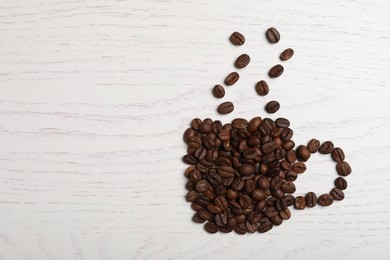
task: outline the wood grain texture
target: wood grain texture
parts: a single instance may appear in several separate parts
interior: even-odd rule
[[[317,1],[272,1],[143,0],[139,1],[89,0],[18,1],[2,0],[0,4],[0,233],[0,259],[259,259],[260,254],[267,259],[363,259],[375,257],[382,260],[389,255],[390,219],[390,170],[389,151],[390,112],[388,79],[390,64],[390,2],[385,0]],[[180,161],[186,149],[181,136],[193,117],[220,119],[225,123],[235,117],[267,116],[262,108],[272,98],[281,102],[281,108],[274,118],[282,116],[291,119],[296,144],[306,143],[310,139],[330,140],[343,148],[353,169],[345,200],[325,209],[318,207],[300,212],[294,211],[291,219],[267,235],[206,235],[201,226],[191,223],[192,211],[184,199],[184,164]],[[329,192],[336,174],[330,157],[315,155],[308,164],[308,171],[297,180],[297,195],[310,191]],[[236,107],[235,112],[226,116],[219,116],[215,110],[220,102],[211,96],[211,88],[232,71],[235,57],[246,52],[252,57],[251,64],[241,72],[241,80],[235,85],[227,88],[226,100],[234,101]],[[284,63],[285,71],[281,78],[269,80],[270,94],[264,98],[255,95],[254,85],[258,80],[267,79],[268,68],[279,62],[279,53],[289,47],[295,50],[294,58]],[[263,33],[270,26],[278,27],[283,39],[276,45],[267,44]],[[230,45],[227,38],[235,30],[242,32],[248,40],[244,46],[237,47]]]

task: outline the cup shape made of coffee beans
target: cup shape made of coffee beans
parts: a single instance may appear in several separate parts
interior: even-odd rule
[[[293,135],[293,130],[289,128],[290,122],[284,118],[275,119],[256,117],[249,121],[242,118],[236,118],[230,123],[224,125],[219,121],[214,121],[208,118],[203,120],[196,118],[191,123],[191,127],[186,130],[183,137],[184,141],[187,145],[187,154],[183,157],[183,161],[190,165],[185,172],[187,193],[186,200],[191,203],[191,207],[194,211],[193,222],[204,224],[204,229],[210,233],[222,232],[226,233],[234,231],[238,234],[252,233],[257,232],[264,233],[281,224],[292,216],[289,207],[294,205],[295,199],[293,195],[295,188],[294,182],[299,174],[305,171],[306,167],[303,162],[298,162],[294,148],[295,144],[291,139]]]

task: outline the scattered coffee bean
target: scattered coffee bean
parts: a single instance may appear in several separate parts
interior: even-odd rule
[[[238,32],[234,32],[230,37],[230,40],[233,45],[243,45],[245,42],[245,38],[242,34]]]
[[[209,222],[205,224],[204,229],[209,233],[213,234],[217,232],[218,232],[218,226],[215,224],[211,222]]]
[[[269,28],[266,32],[266,36],[267,40],[271,43],[275,43],[279,42],[280,38],[280,34],[279,33],[276,29],[272,27],[273,28]]]
[[[274,66],[270,69],[268,74],[270,78],[276,78],[282,75],[284,71],[284,69],[282,65],[278,64]]]
[[[335,181],[334,183],[336,188],[341,189],[339,190],[343,190],[347,189],[348,185],[347,181],[342,177],[338,177]]]
[[[293,164],[292,170],[297,173],[300,174],[305,172],[306,170],[306,165],[302,162],[297,162]]]
[[[335,147],[331,153],[331,155],[332,159],[336,162],[339,162],[344,161],[345,157],[344,153],[342,149],[338,147],[336,147],[336,149]]]
[[[225,90],[223,86],[219,85],[215,85],[213,89],[212,90],[212,95],[213,93],[214,97],[219,98],[223,98],[225,95]]]
[[[225,81],[224,81],[227,86],[229,86],[233,85],[238,81],[240,77],[238,73],[236,72],[231,72],[225,79]]]
[[[337,188],[333,188],[330,193],[330,195],[334,198],[332,199],[340,201],[344,199],[344,192],[341,190]]]
[[[321,195],[318,199],[318,204],[322,206],[330,206],[333,202],[334,201],[333,197],[329,194],[325,194]]]
[[[249,55],[245,54],[240,55],[236,60],[234,64],[235,66],[235,67],[239,69],[244,68],[250,63],[250,59]]]
[[[307,147],[310,153],[316,153],[319,149],[320,145],[320,141],[316,139],[311,139],[308,144]]]
[[[296,152],[298,160],[306,162],[304,161],[307,161],[310,157],[310,152],[306,146],[302,145],[300,145],[299,147],[298,145]]]
[[[334,144],[330,141],[327,141],[320,145],[318,152],[319,150],[319,153],[324,154],[328,154],[332,152],[334,148]]]
[[[276,125],[281,128],[285,128],[290,126],[290,123],[288,119],[284,118],[279,118],[275,120]]]
[[[258,231],[261,233],[265,233],[271,230],[273,227],[272,223],[267,221],[267,222],[264,223],[260,225]]]
[[[341,161],[343,162],[338,162],[336,165],[336,169],[337,173],[341,176],[345,176],[343,177],[350,175],[352,171],[351,166],[345,161]]]
[[[297,209],[302,210],[306,208],[306,202],[305,197],[301,196],[297,196],[295,199],[294,207]]]
[[[231,113],[234,109],[234,106],[232,102],[225,102],[221,104],[220,104],[217,109],[217,111],[221,114],[227,114]]]
[[[256,84],[255,89],[258,95],[262,96],[266,96],[269,92],[269,87],[266,81],[262,80],[260,81]]]
[[[294,54],[294,53],[293,49],[289,48],[285,50],[280,54],[280,60],[282,61],[286,61],[290,59]]]
[[[315,193],[314,192],[310,192],[305,195],[306,206],[309,207],[313,207],[317,205],[317,197]]]
[[[206,221],[200,217],[198,213],[196,213],[195,215],[194,213],[192,220],[197,223],[203,223]]]
[[[265,107],[266,112],[270,113],[274,113],[278,111],[280,109],[280,105],[279,102],[275,101],[271,101],[267,103]]]

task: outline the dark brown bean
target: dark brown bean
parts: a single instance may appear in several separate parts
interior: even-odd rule
[[[310,153],[316,153],[319,149],[320,145],[320,141],[316,139],[311,139],[308,144],[307,147]]]
[[[283,192],[290,194],[294,193],[296,190],[295,184],[293,182],[289,181],[286,181],[282,184],[281,188]]]
[[[295,172],[299,174],[304,173],[306,170],[306,165],[302,162],[297,162],[293,165],[292,170]]]
[[[237,46],[242,45],[245,43],[245,38],[241,33],[237,32],[233,32],[229,39],[232,44]]]
[[[336,147],[336,149],[335,147],[331,153],[331,155],[332,159],[336,162],[339,162],[344,161],[345,157],[344,153],[342,149],[338,147]]]
[[[269,92],[269,87],[266,81],[262,80],[260,81],[256,84],[255,89],[258,95],[262,96],[266,96]]]
[[[330,206],[333,202],[334,201],[333,197],[329,194],[325,194],[321,195],[318,199],[318,204],[322,206]]]
[[[230,86],[234,84],[238,81],[240,77],[238,73],[236,72],[231,72],[225,79],[225,81],[224,81],[227,86]]]
[[[206,221],[200,217],[198,213],[195,213],[192,218],[192,220],[196,223],[203,223]]]
[[[279,42],[280,38],[280,33],[274,28],[273,27],[269,28],[266,32],[266,36],[267,40],[271,43],[275,43]]]
[[[276,125],[281,128],[285,128],[290,126],[290,121],[288,119],[284,118],[279,118],[275,120]]]
[[[266,112],[271,113],[275,113],[280,109],[280,105],[279,102],[273,100],[273,101],[268,102],[265,107]]]
[[[215,85],[212,90],[212,95],[213,93],[214,97],[219,98],[223,98],[225,95],[225,90],[223,86],[219,85]]]
[[[345,161],[341,161],[343,162],[338,162],[336,165],[336,169],[337,173],[341,176],[345,176],[343,177],[350,175],[352,171],[351,166]]]
[[[218,232],[218,226],[215,224],[211,222],[209,222],[204,225],[204,229],[209,233],[213,234],[217,232]]]
[[[334,148],[334,144],[330,141],[327,141],[320,145],[318,152],[319,150],[319,153],[324,154],[328,154],[332,152]]]
[[[238,69],[244,68],[250,63],[250,59],[249,55],[245,54],[243,54],[239,56],[236,60],[234,64],[236,68],[240,68]]]
[[[231,113],[234,109],[234,106],[232,102],[225,102],[221,104],[220,104],[217,109],[217,111],[221,114],[227,114]]]
[[[263,233],[265,233],[271,230],[273,227],[272,223],[267,221],[267,222],[264,223],[259,226],[258,232]]]
[[[299,145],[297,148],[296,153],[298,160],[303,161],[307,161],[310,157],[310,152],[307,147],[303,145]]]
[[[284,71],[284,67],[282,65],[278,64],[274,66],[270,69],[268,74],[270,78],[276,78],[282,75]]]
[[[289,48],[285,50],[280,54],[280,60],[282,61],[286,61],[290,59],[294,54],[294,50],[290,48]]]
[[[337,188],[333,188],[330,193],[330,195],[334,198],[332,199],[337,200],[339,201],[343,200],[345,196],[343,191]]]
[[[239,168],[238,170],[240,174],[245,176],[249,176],[255,173],[256,171],[256,169],[254,165],[252,164],[242,164]]]
[[[305,195],[306,206],[309,207],[313,207],[317,205],[317,197],[315,193],[314,192],[310,192]]]
[[[336,188],[341,189],[339,190],[343,190],[347,189],[348,185],[347,181],[342,177],[338,177],[335,181],[334,183]]]
[[[305,197],[301,196],[297,196],[295,199],[294,207],[297,209],[302,210],[306,208],[306,202]]]

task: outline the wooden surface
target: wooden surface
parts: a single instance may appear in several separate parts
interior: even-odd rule
[[[81,0],[26,1],[2,0],[0,4],[0,178],[0,259],[315,259],[384,259],[389,256],[390,224],[390,140],[390,93],[388,81],[390,62],[390,2],[386,0],[316,1],[263,1],[151,0],[147,1]],[[193,117],[220,119],[225,123],[235,117],[267,116],[262,107],[272,98],[281,102],[281,110],[273,116],[290,118],[296,144],[304,144],[310,139],[331,140],[343,149],[353,169],[345,199],[327,208],[319,207],[298,212],[294,209],[292,218],[266,235],[206,234],[201,226],[191,222],[192,211],[184,199],[185,194],[182,157],[186,149],[181,136]],[[308,171],[297,180],[297,195],[312,191],[320,193],[329,191],[336,176],[333,163],[328,156],[315,155],[308,163]],[[248,53],[252,58],[251,64],[241,72],[241,80],[235,85],[228,88],[225,100],[232,100],[236,106],[234,114],[219,116],[215,110],[220,101],[211,96],[210,89],[234,69],[232,62],[241,53]],[[296,55],[284,64],[285,72],[279,79],[269,80],[266,75],[269,68],[278,62],[278,55],[287,47],[294,48]],[[278,28],[283,38],[277,45],[266,43],[264,32],[270,25]],[[255,94],[254,83],[262,79],[268,80],[271,88],[269,96],[260,97]],[[230,45],[227,38],[235,30],[242,32],[248,40],[244,46],[237,47]]]

